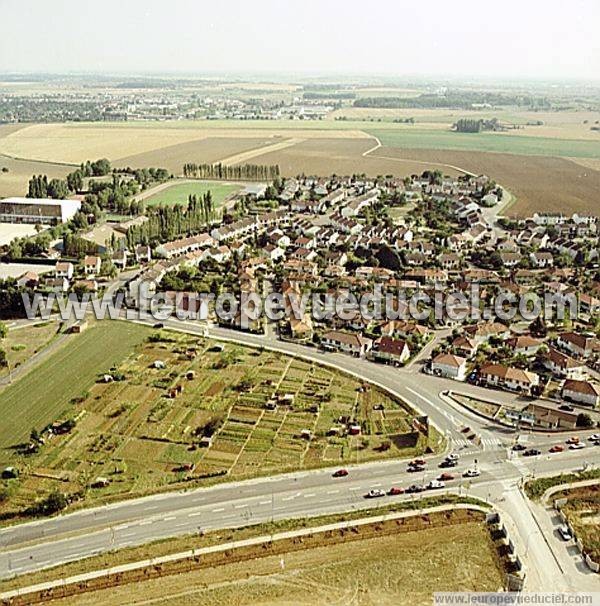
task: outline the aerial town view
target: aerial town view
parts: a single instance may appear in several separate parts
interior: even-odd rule
[[[600,604],[600,5],[597,0],[479,3],[474,0],[399,2],[233,0],[217,6],[188,0],[89,3],[1,0],[0,23],[0,605],[117,605],[348,606],[470,604]]]

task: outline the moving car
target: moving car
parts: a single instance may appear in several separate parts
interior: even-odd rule
[[[558,528],[558,532],[561,537],[564,541],[569,541],[573,538],[569,529],[568,526],[564,525]]]
[[[522,444],[517,443],[513,445],[512,450],[515,451],[521,451],[526,449],[526,446]]]
[[[541,454],[541,450],[532,448],[523,452],[523,456],[528,456],[526,457],[532,456],[536,456]]]
[[[417,493],[423,492],[425,489],[425,487],[421,485],[413,484],[406,489],[406,493],[408,494]]]
[[[410,464],[407,469],[408,472],[420,472],[425,471],[425,466],[421,465],[414,465]]]
[[[569,438],[566,441],[567,444],[576,444],[580,442],[580,440],[578,436],[573,436]]]
[[[451,461],[458,461],[459,459],[459,455],[456,453],[450,453],[446,458],[446,460]]]
[[[447,460],[442,461],[439,465],[440,468],[450,468],[455,467],[458,465],[458,461],[456,461],[445,459]]]
[[[446,472],[443,473],[439,475],[437,479],[440,481],[450,481],[455,479],[455,477],[453,474]]]
[[[570,412],[572,412],[574,411],[574,407],[570,405],[566,404],[564,404],[559,406],[559,410]]]
[[[592,442],[595,442],[600,440],[600,434],[593,434],[589,436],[588,440]]]
[[[549,451],[551,453],[563,452],[564,450],[564,446],[559,444],[557,445],[555,445],[550,448]]]
[[[472,468],[466,470],[463,475],[465,477],[476,477],[480,476],[480,471],[476,468]]]
[[[426,465],[426,461],[424,459],[419,458],[412,460],[409,464],[409,465],[414,466],[424,466]]]
[[[585,444],[580,442],[573,442],[575,443],[571,443],[569,447],[572,450],[577,450],[585,448]]]
[[[388,492],[388,495],[393,496],[399,495],[404,493],[405,491],[403,488],[394,486],[393,488],[392,486]]]
[[[333,477],[335,478],[339,477],[343,477],[347,476],[349,472],[348,471],[347,469],[339,469],[333,473]]]
[[[383,490],[379,489],[371,489],[365,496],[365,498],[376,498],[383,497],[385,496],[385,492]]]
[[[445,483],[443,481],[434,479],[429,482],[427,486],[428,489],[440,489],[445,487]]]

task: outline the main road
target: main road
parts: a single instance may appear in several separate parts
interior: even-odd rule
[[[368,463],[349,467],[349,476],[333,479],[331,469],[305,471],[179,492],[166,493],[76,512],[30,523],[17,525],[0,531],[0,579],[53,566],[115,549],[137,545],[158,539],[215,529],[237,527],[269,521],[359,510],[374,504],[364,496],[369,490],[428,483],[440,474],[438,465],[444,455],[428,457],[427,471],[416,473],[408,473],[405,461],[394,460]],[[270,338],[211,328],[208,335],[214,338],[270,348],[332,366],[377,384],[403,398],[428,417],[449,441],[450,447],[460,454],[459,467],[452,471],[456,476],[444,490],[481,497],[508,509],[513,518],[517,517],[515,529],[530,522],[519,487],[524,477],[552,474],[580,469],[598,457],[598,451],[589,450],[547,454],[547,444],[558,439],[541,434],[529,435],[530,446],[542,446],[546,453],[530,459],[515,455],[510,449],[515,437],[511,430],[499,427],[452,405],[439,394],[447,386],[443,380],[334,353],[322,353],[315,349]],[[548,567],[547,579],[539,578],[538,586],[560,573],[544,545],[533,541],[525,547],[537,567]],[[165,321],[166,327],[204,335],[207,329],[197,322]],[[480,447],[468,443],[460,431],[467,424],[483,438]],[[574,590],[577,579],[562,573],[560,587]],[[377,499],[377,505],[415,497],[408,495]],[[461,476],[467,468],[476,468],[481,474],[477,477],[468,479]]]

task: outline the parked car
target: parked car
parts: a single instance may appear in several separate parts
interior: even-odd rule
[[[536,456],[541,454],[541,450],[532,448],[523,452],[523,456],[528,456],[526,457],[532,456]]]
[[[153,326],[154,329],[160,329],[164,328],[164,323],[162,323],[158,322],[160,323],[155,323]]]
[[[445,487],[445,483],[443,481],[434,479],[429,482],[427,486],[428,489],[440,489]]]
[[[347,469],[339,469],[333,473],[333,477],[335,478],[339,477],[343,477],[347,476],[349,472],[348,471]]]
[[[564,450],[564,446],[559,444],[560,445],[555,445],[550,448],[549,451],[551,453],[563,452]]]
[[[559,410],[570,412],[572,412],[574,411],[574,407],[572,405],[564,404],[559,406]]]
[[[443,472],[445,473],[440,474],[437,479],[441,481],[450,481],[455,479],[455,476],[452,474],[447,472]]]
[[[481,471],[480,473],[479,469],[475,468],[470,468],[465,471],[463,475],[465,477],[476,477],[480,476]]]
[[[403,488],[394,486],[393,488],[392,486],[388,492],[388,495],[393,496],[399,495],[404,493],[405,492]]]
[[[365,498],[376,498],[383,497],[385,496],[385,492],[383,490],[379,489],[371,489],[365,496]]]
[[[515,451],[522,451],[526,449],[526,446],[522,444],[517,443],[513,445],[512,450]]]
[[[567,525],[563,525],[558,528],[558,532],[561,537],[564,541],[569,541],[573,538],[569,529]]]

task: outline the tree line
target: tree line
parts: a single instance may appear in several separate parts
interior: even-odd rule
[[[204,164],[186,163],[183,167],[183,173],[184,177],[205,179],[228,180],[271,181],[280,176],[279,165],[264,165],[248,164],[231,166],[220,163],[212,164]]]
[[[216,211],[211,192],[209,191],[202,195],[189,195],[187,206],[177,204],[172,206],[163,206],[147,209],[146,215],[149,219],[142,224],[132,226],[127,230],[126,237],[127,246],[131,249],[140,244],[147,245],[174,240],[180,237],[204,231],[216,218]]]

